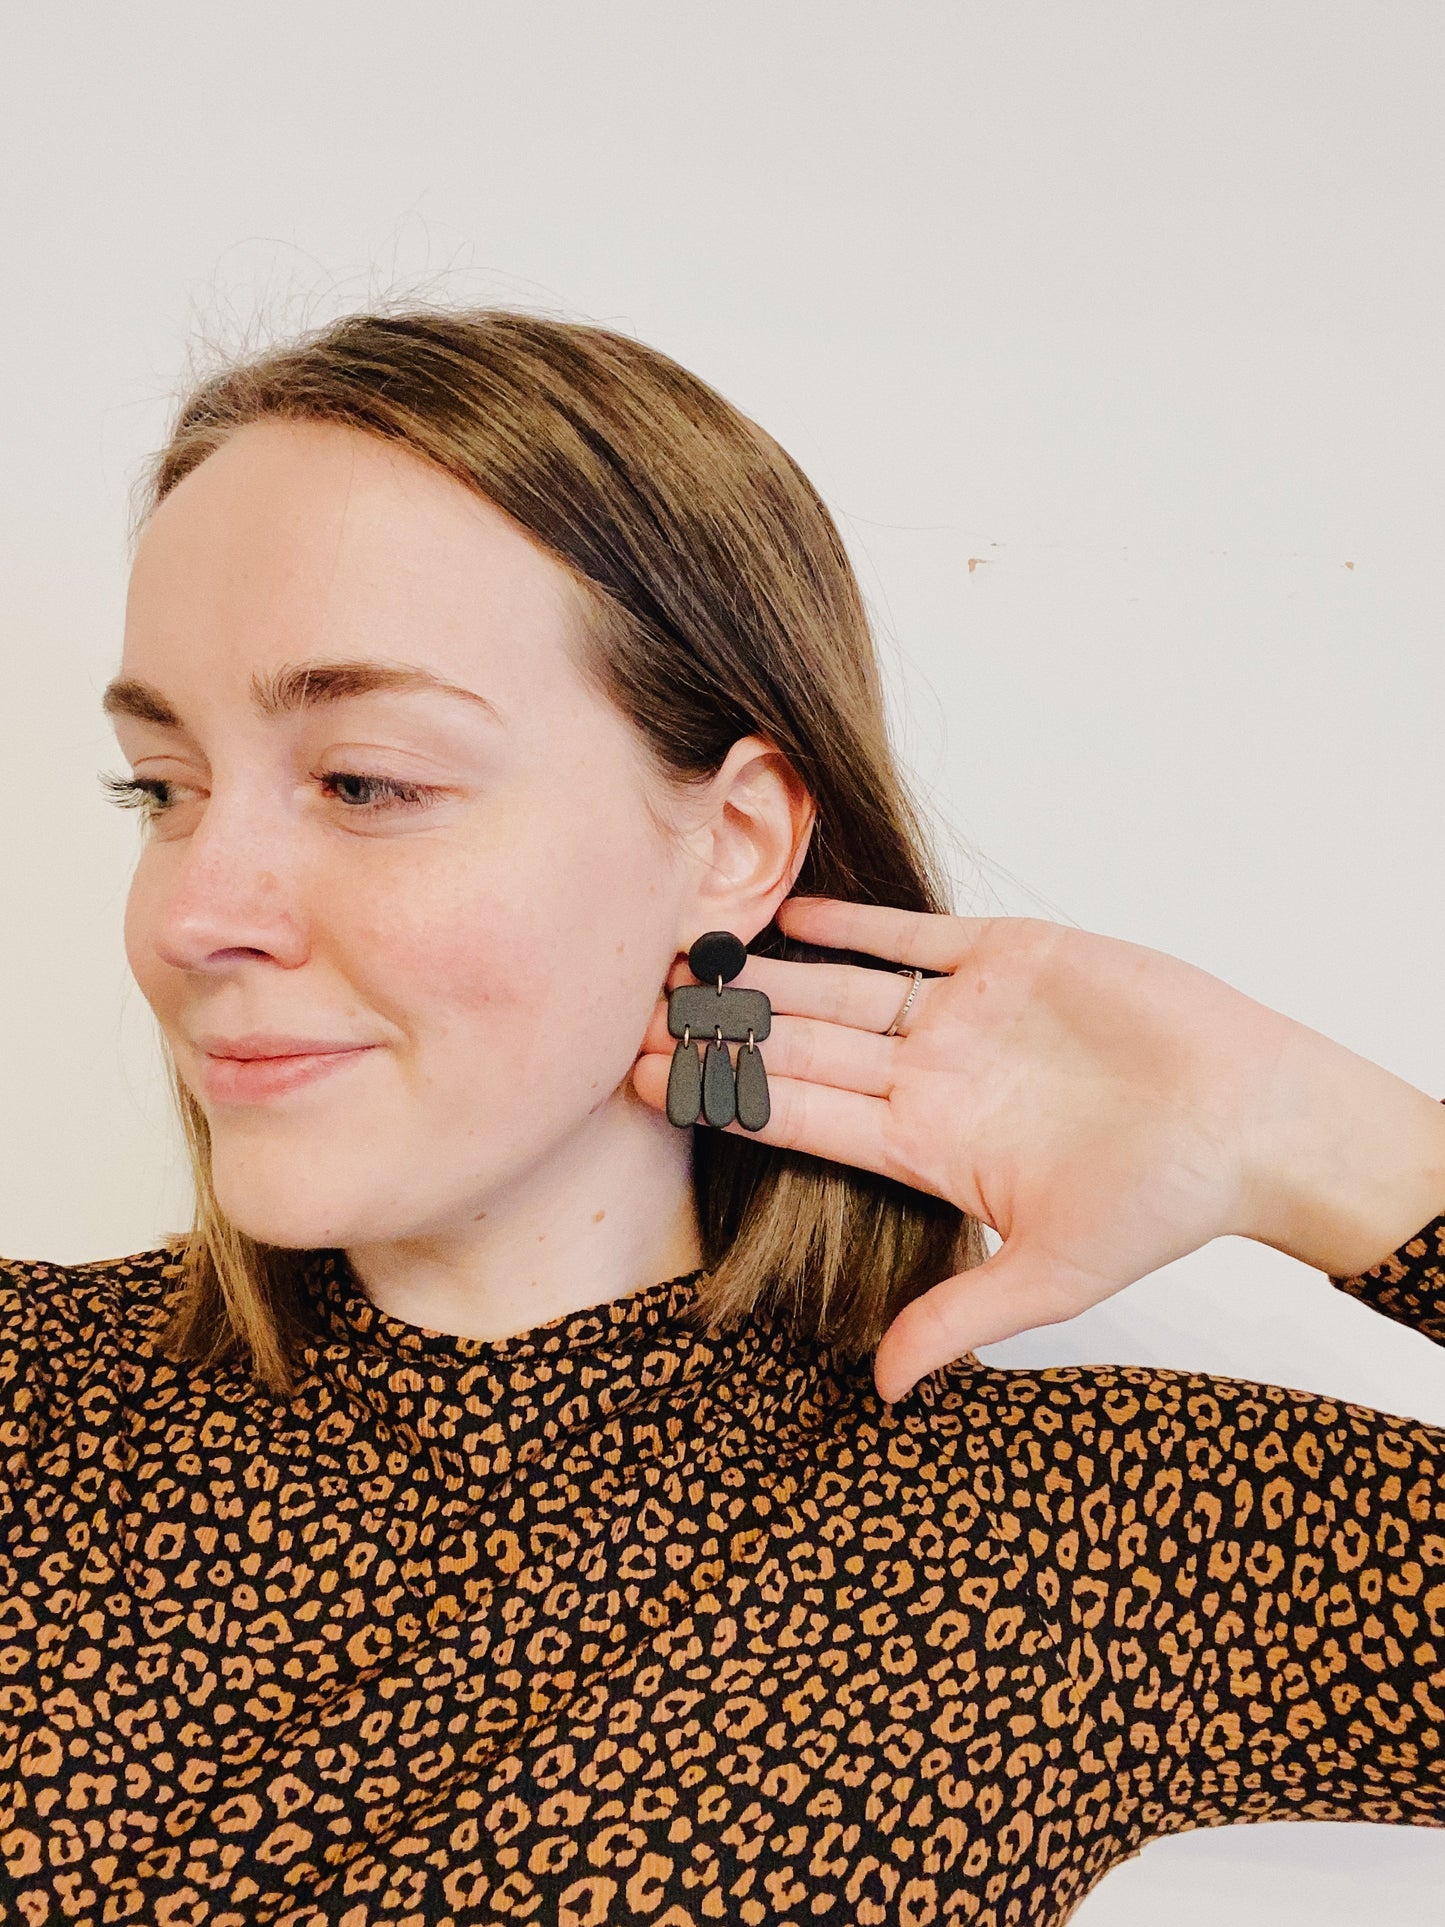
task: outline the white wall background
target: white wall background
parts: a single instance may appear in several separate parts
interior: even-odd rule
[[[905,757],[958,833],[959,909],[1049,915],[1175,952],[1444,1096],[1445,806],[1440,568],[1445,427],[1445,14],[1434,0],[1138,0],[920,4],[915,0],[606,1],[88,4],[5,11],[0,29],[0,410],[0,711],[7,796],[0,871],[0,1250],[69,1261],[135,1251],[183,1223],[188,1203],[144,1005],[126,976],[119,925],[137,826],[105,806],[94,772],[120,766],[97,698],[118,657],[129,483],[161,435],[190,340],[306,325],[390,291],[531,306],[632,331],[687,363],[777,434],[838,514],[877,615]],[[1131,1359],[1273,1378],[1445,1423],[1445,1358],[1270,1249],[1226,1239],[1073,1324],[993,1350],[1000,1361]],[[1075,1916],[1088,1927],[1441,1925],[1445,1833],[1293,1824],[1231,1829],[1160,1842],[1108,1879]]]

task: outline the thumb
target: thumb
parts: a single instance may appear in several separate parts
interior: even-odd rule
[[[920,1378],[971,1351],[1040,1326],[1065,1321],[1122,1286],[1125,1280],[1107,1281],[1014,1238],[982,1264],[941,1281],[900,1310],[882,1338],[875,1356],[875,1383],[880,1396],[891,1403],[907,1395]]]

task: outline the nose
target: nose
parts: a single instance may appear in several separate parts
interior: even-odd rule
[[[167,859],[155,865],[145,897],[151,946],[159,959],[173,969],[188,971],[222,970],[245,958],[268,959],[287,968],[305,962],[308,947],[298,855],[291,847],[283,823],[247,809],[239,797],[224,804],[213,798],[192,834],[173,843],[156,845],[148,855]]]

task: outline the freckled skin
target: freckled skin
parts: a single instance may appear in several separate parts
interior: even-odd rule
[[[637,1098],[628,1075],[671,964],[702,927],[762,928],[787,889],[799,804],[781,782],[768,792],[741,851],[722,842],[722,805],[763,744],[746,738],[709,790],[683,808],[650,770],[632,726],[579,672],[582,596],[566,571],[499,510],[411,454],[347,429],[270,422],[240,430],[162,502],[137,547],[121,670],[160,689],[188,727],[186,736],[121,717],[116,730],[136,772],[178,786],[140,856],[125,920],[128,959],[211,1125],[215,1186],[224,1211],[246,1232],[282,1246],[342,1246],[380,1304],[431,1327],[493,1336],[519,1328],[507,1285],[545,1234],[553,1252],[525,1306],[528,1320],[680,1273],[700,1256],[690,1174],[691,1138]],[[197,1037],[255,1029],[381,1046],[282,1102],[238,1108],[208,1101]],[[276,720],[256,716],[248,679],[286,663],[358,658],[418,664],[492,700],[504,721],[444,697],[378,694]],[[333,767],[438,786],[444,795],[422,811],[350,810],[315,779]]]

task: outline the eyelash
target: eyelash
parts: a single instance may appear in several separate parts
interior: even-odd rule
[[[433,787],[350,771],[335,770],[321,773],[318,780],[323,784],[349,781],[367,786],[373,793],[386,798],[386,802],[352,806],[357,813],[371,813],[377,809],[406,809],[426,807],[440,792]],[[100,780],[111,801],[120,807],[138,809],[146,822],[164,814],[173,806],[165,794],[172,786],[166,779],[127,778],[106,774]]]

